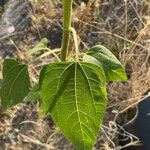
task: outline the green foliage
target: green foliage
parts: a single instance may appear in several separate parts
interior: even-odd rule
[[[50,113],[53,119],[58,126],[64,134],[70,141],[76,145],[78,150],[91,150],[94,144],[99,130],[99,126],[102,122],[107,103],[106,92],[106,87],[105,76],[102,68],[95,65],[89,63],[79,62],[74,62],[66,63],[60,62],[62,63],[52,63],[44,67],[41,73],[40,78],[40,94],[42,101],[40,109],[41,109],[43,115]]]
[[[121,64],[113,54],[109,50],[102,46],[98,45],[93,47],[85,54],[83,58],[83,62],[79,62],[78,57],[78,48],[76,36],[74,36],[74,39],[76,47],[76,61],[70,62],[66,62],[67,58],[70,58],[70,60],[75,60],[68,55],[68,48],[70,36],[71,26],[71,20],[72,0],[63,0],[64,6],[64,21],[63,36],[61,54],[61,62],[51,63],[44,66],[40,74],[39,83],[30,89],[30,83],[27,65],[21,63],[11,59],[5,59],[3,66],[3,81],[0,93],[1,103],[2,106],[5,110],[18,103],[24,100],[27,101],[31,101],[36,99],[40,99],[40,113],[43,115],[50,114],[55,122],[63,133],[68,139],[70,141],[75,144],[78,150],[91,150],[96,140],[97,135],[105,113],[107,102],[106,84],[106,80],[110,81],[115,80],[125,80],[126,76],[125,72]],[[56,53],[60,52],[60,49],[53,50],[49,50],[47,47],[48,40],[44,37],[36,47],[28,51],[27,54],[31,55],[36,52],[42,50],[48,50],[48,54],[53,54],[57,59]],[[43,54],[42,58],[46,54]],[[60,60],[59,58],[56,60]]]
[[[47,38],[45,38],[41,39],[41,40],[35,47],[31,49],[26,52],[27,55],[31,55],[36,52],[38,52],[42,50],[47,49],[47,46],[48,42]]]
[[[20,63],[12,59],[7,59],[4,61],[3,68],[3,81],[2,86],[0,92],[1,104],[4,109],[5,109],[9,108],[18,103],[22,101],[24,97],[28,94],[30,85],[30,81],[28,72],[27,67],[27,65],[23,64]]]
[[[108,81],[121,80],[126,80],[127,78],[126,74],[122,65],[119,61],[108,49],[101,45],[97,45],[93,47],[89,50],[88,51],[84,57],[83,56],[83,61],[92,63],[97,65],[103,68],[106,76],[106,78]]]
[[[40,100],[39,89],[39,85],[37,84],[34,86],[33,86],[28,94],[25,98],[24,101],[31,101],[36,100]]]

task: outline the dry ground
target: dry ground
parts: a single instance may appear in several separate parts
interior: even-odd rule
[[[109,102],[103,125],[95,146],[97,150],[115,150],[119,149],[117,134],[117,123],[123,124],[129,121],[135,114],[137,102],[139,101],[141,96],[146,90],[150,88],[150,14],[150,4],[149,0],[95,0],[90,7],[74,3],[73,24],[78,34],[80,41],[80,48],[83,52],[95,44],[101,44],[105,46],[115,54],[125,67],[128,75],[128,80],[123,82],[114,82],[108,83],[108,92]],[[38,116],[38,102],[29,102],[27,103],[19,104],[13,108],[7,113],[0,114],[0,150],[54,150],[74,150],[74,148],[63,136],[55,126],[49,116],[48,116],[43,119]],[[28,62],[31,60],[35,59],[35,57],[30,58],[19,52],[23,52],[35,46],[39,42],[41,38],[46,37],[49,39],[49,46],[51,49],[60,47],[62,34],[62,5],[60,0],[42,0],[44,1],[35,0],[33,5],[32,18],[32,24],[24,38],[17,48],[14,57]],[[33,84],[37,82],[37,78],[41,65],[54,59],[48,56],[35,62],[35,64],[30,67],[30,71]]]

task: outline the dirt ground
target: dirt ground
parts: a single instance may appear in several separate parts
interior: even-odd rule
[[[96,142],[94,150],[117,150],[121,149],[118,143],[118,128],[132,119],[136,112],[136,106],[141,97],[150,87],[150,9],[150,4],[149,0],[121,0],[95,0],[90,7],[79,3],[74,3],[73,16],[73,25],[76,30],[80,40],[80,47],[81,51],[85,51],[90,47],[96,44],[102,44],[113,52],[122,63],[126,70],[128,77],[128,81],[118,82],[112,82],[108,83],[108,105],[107,110],[101,130]],[[54,124],[50,117],[41,118],[38,114],[38,103],[36,100],[33,102],[25,102],[17,105],[7,112],[0,111],[0,150],[75,150],[74,146],[69,143]],[[28,57],[23,53],[35,46],[41,39],[45,37],[49,40],[48,45],[51,49],[58,48],[61,46],[62,31],[62,1],[56,0],[34,0],[32,6],[30,13],[32,21],[25,34],[21,42],[16,46],[14,41],[15,50],[11,56],[23,61],[28,62],[35,59],[37,56]],[[55,60],[51,57],[47,56],[42,59],[40,57],[30,68],[30,75],[32,79],[33,86],[38,80],[39,71],[42,65],[50,61]],[[1,54],[0,59],[0,72],[2,71],[2,63],[4,58]],[[9,56],[5,55],[5,57],[10,57],[10,53]],[[2,78],[0,73],[0,79]]]

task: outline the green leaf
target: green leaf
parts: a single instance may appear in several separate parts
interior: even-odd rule
[[[41,99],[42,99],[40,108],[42,115],[50,113],[54,121],[67,138],[71,142],[76,145],[78,150],[91,150],[96,140],[97,134],[103,119],[107,103],[106,92],[105,73],[104,75],[103,69],[98,66],[88,63],[80,62],[82,63],[76,62],[62,62],[60,63],[54,63],[47,65],[42,69],[39,82]]]
[[[39,100],[40,98],[39,89],[39,85],[37,84],[34,86],[33,86],[28,94],[25,98],[24,101],[28,101]]]
[[[85,62],[89,62],[97,65],[102,67],[104,70],[106,77],[106,78],[108,81],[121,80],[126,80],[127,78],[125,71],[122,65],[119,61],[108,49],[101,45],[97,45],[93,47],[86,53],[87,54],[83,57],[83,61]]]
[[[4,62],[3,66],[3,70],[2,75],[3,73],[3,80],[1,89],[0,94],[1,100],[1,104],[4,109],[10,108],[12,106],[22,101],[24,97],[28,94],[30,85],[30,81],[28,72],[27,68],[27,65],[23,64],[20,63],[12,59],[6,59]]]
[[[47,38],[45,38],[41,39],[41,40],[35,47],[31,49],[26,52],[27,55],[31,55],[36,52],[43,50],[46,48],[47,50],[47,46],[48,42]]]

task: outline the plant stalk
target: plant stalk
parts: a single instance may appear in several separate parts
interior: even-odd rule
[[[72,10],[72,4],[73,0],[63,0],[63,12],[64,10],[63,15],[63,32],[62,45],[61,60],[62,61],[66,61],[67,56],[68,52],[69,39],[70,35],[71,24]]]

